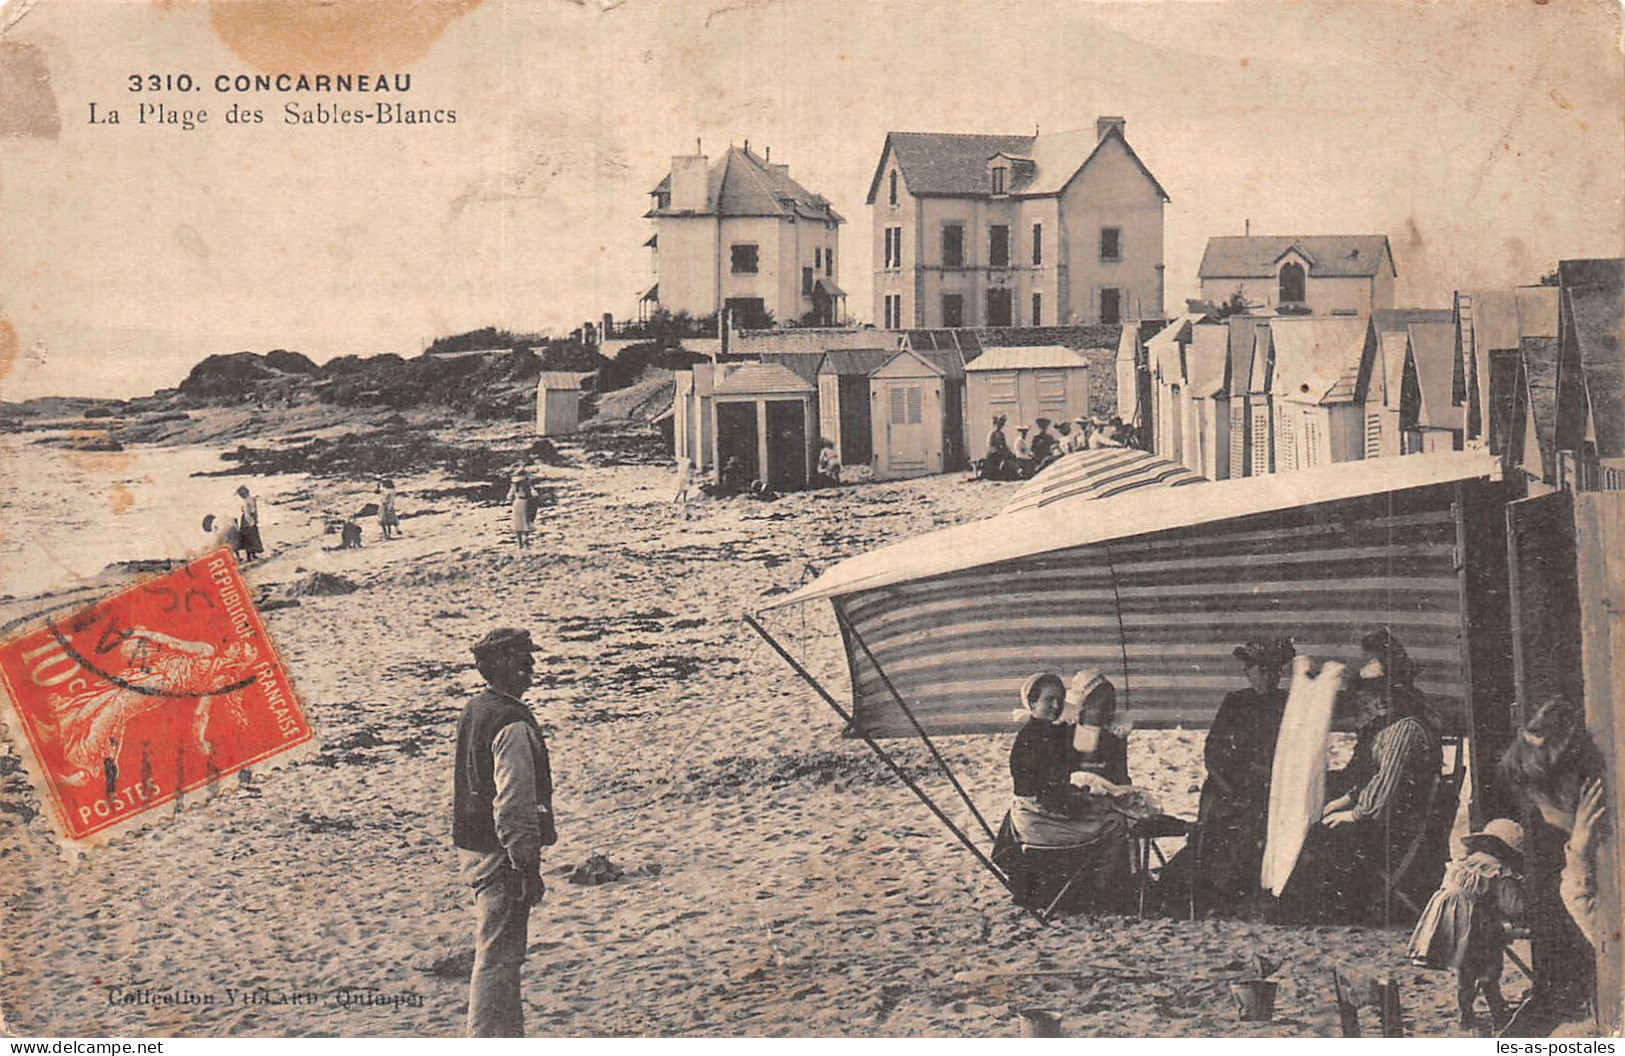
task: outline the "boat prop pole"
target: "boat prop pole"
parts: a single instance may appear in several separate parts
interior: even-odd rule
[[[945,775],[983,830],[990,842],[995,841],[995,835],[984,818],[926,732],[858,631],[850,622],[841,617],[841,624],[858,644],[898,706],[907,718]]]
[[[942,810],[930,797],[872,737],[857,726],[855,720],[815,678],[748,612],[742,618],[824,701],[868,746],[888,767],[935,815],[1000,883],[1006,890],[1010,890],[1010,882],[1006,876]],[[1034,914],[1035,919],[1048,926],[1048,922]]]

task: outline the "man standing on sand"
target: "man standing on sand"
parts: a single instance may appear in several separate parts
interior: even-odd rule
[[[545,889],[540,873],[540,848],[556,843],[549,758],[538,721],[520,698],[532,684],[535,646],[527,630],[498,627],[473,645],[475,663],[488,687],[466,704],[457,724],[453,834],[464,879],[476,893],[475,958],[471,974],[467,1034],[476,1037],[524,1036],[520,978],[527,948],[527,927],[530,908],[541,903]]]

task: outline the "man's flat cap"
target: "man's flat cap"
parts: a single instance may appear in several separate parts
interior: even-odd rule
[[[513,652],[536,652],[541,648],[534,644],[528,630],[508,627],[493,629],[478,640],[471,649],[476,659]]]

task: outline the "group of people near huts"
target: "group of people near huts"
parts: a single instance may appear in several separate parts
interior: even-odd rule
[[[1284,923],[1384,923],[1396,905],[1385,897],[1395,864],[1410,854],[1424,886],[1413,901],[1427,900],[1408,945],[1417,965],[1456,971],[1460,1020],[1467,1029],[1486,1029],[1475,1017],[1475,998],[1482,993],[1497,1028],[1508,1016],[1499,988],[1505,945],[1523,924],[1526,843],[1522,826],[1511,817],[1496,818],[1456,842],[1457,859],[1446,863],[1448,840],[1429,847],[1421,839],[1442,806],[1433,801],[1441,766],[1441,737],[1416,682],[1419,667],[1391,632],[1376,629],[1361,639],[1361,660],[1341,677],[1337,704],[1358,717],[1357,739],[1348,765],[1325,775],[1326,800],[1312,819],[1301,853],[1278,899],[1259,883],[1268,834],[1274,757],[1289,694],[1281,687],[1296,654],[1290,639],[1251,640],[1233,650],[1246,684],[1224,697],[1203,746],[1206,777],[1186,844],[1155,877],[1133,877],[1132,840],[1168,828],[1155,798],[1132,785],[1126,748],[1133,724],[1106,675],[1090,668],[1076,673],[1069,686],[1054,672],[1033,673],[1020,688],[1022,727],[1008,756],[1014,796],[992,858],[1008,875],[1017,902],[1045,908],[1069,880],[1065,908],[1088,912],[1125,912],[1137,891],[1148,891],[1147,906],[1172,915],[1222,915]],[[1543,704],[1511,740],[1497,776],[1566,836],[1559,895],[1579,934],[1594,945],[1598,932],[1596,870],[1607,827],[1602,758],[1585,729],[1579,707],[1558,698]]]
[[[1046,417],[1036,417],[1033,428],[1023,425],[1016,427],[1014,442],[1006,435],[1007,415],[995,414],[992,419],[984,456],[977,466],[978,478],[990,480],[1012,480],[1029,479],[1050,464],[1068,453],[1092,449],[1130,446],[1130,431],[1118,417],[1100,420],[1080,416],[1072,420],[1053,421]]]

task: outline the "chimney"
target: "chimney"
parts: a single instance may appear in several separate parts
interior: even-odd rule
[[[1244,222],[1244,234],[1250,238],[1250,218],[1247,218]]]
[[[1120,136],[1126,137],[1125,129],[1126,119],[1121,116],[1099,116],[1097,120],[1097,141],[1102,140],[1110,133],[1114,131]]]
[[[770,162],[771,158],[771,146],[765,147],[764,161]]]
[[[671,208],[675,211],[702,211],[706,208],[707,188],[707,157],[702,154],[686,156],[674,156],[671,161],[670,182]]]

